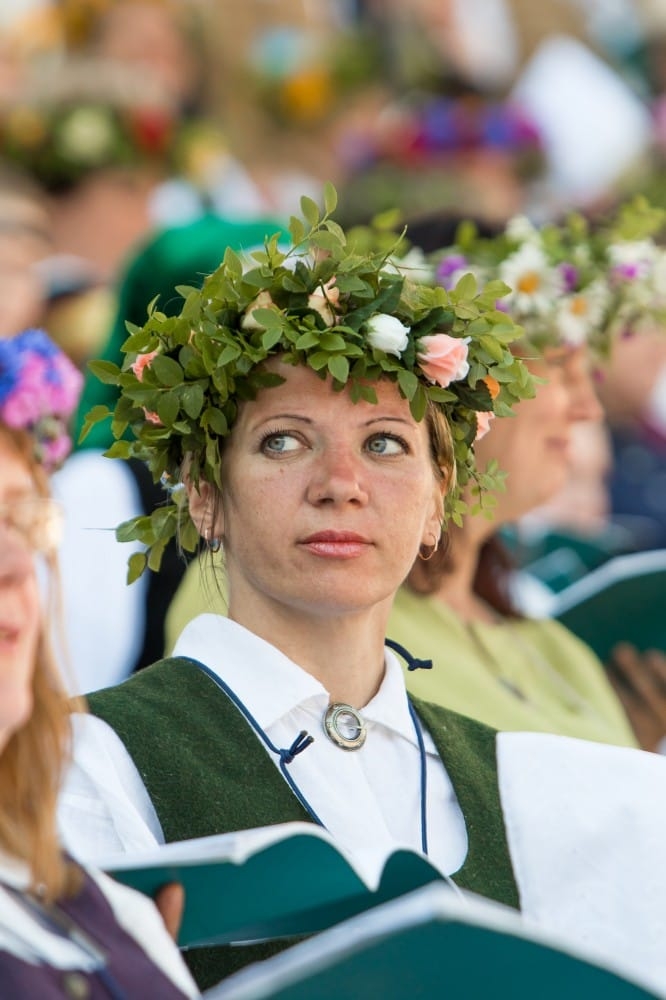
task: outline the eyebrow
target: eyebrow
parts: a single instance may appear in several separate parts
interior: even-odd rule
[[[290,413],[276,413],[260,420],[257,424],[252,427],[252,431],[256,431],[265,424],[280,421],[297,421],[311,426],[316,422],[311,418],[306,416]],[[361,426],[368,427],[378,423],[384,423],[388,422],[400,424],[404,426],[412,426],[412,422],[405,418],[397,416],[383,415],[372,418],[364,422]]]

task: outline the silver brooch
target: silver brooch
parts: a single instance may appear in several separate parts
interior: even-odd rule
[[[329,738],[338,746],[346,750],[357,750],[365,743],[367,732],[366,725],[357,710],[345,703],[335,703],[330,705],[325,714],[323,722],[325,731]]]

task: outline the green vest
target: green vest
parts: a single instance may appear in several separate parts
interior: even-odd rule
[[[145,784],[160,821],[167,842],[293,821],[312,822],[311,817],[286,783],[245,717],[214,681],[191,659],[170,657],[144,669],[119,686],[90,694],[90,710],[109,724],[123,741]],[[412,699],[419,718],[430,732],[452,782],[465,819],[469,846],[465,863],[453,878],[459,886],[516,908],[519,903],[499,798],[494,729],[440,707]],[[185,956],[200,988],[204,990],[250,962],[263,959],[294,942],[279,941],[257,945],[192,949]]]

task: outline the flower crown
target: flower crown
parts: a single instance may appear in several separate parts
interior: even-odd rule
[[[165,102],[152,95],[142,100],[133,95],[130,101],[123,95],[84,94],[71,93],[61,97],[33,99],[0,108],[0,142],[3,157],[28,172],[50,191],[65,190],[75,185],[93,171],[110,167],[132,167],[144,164],[166,165],[169,169],[199,185],[208,179],[207,174],[215,159],[229,158],[228,144],[219,127],[209,119],[184,119]]]
[[[428,257],[434,271],[434,279],[450,290],[464,274],[472,272],[481,283],[498,278],[511,288],[497,308],[506,309],[523,328],[526,341],[538,350],[553,344],[587,345],[600,358],[608,355],[615,336],[637,331],[642,324],[666,320],[666,253],[654,240],[652,235],[662,227],[666,213],[650,206],[644,198],[638,198],[620,208],[613,219],[594,227],[580,214],[572,213],[561,226],[553,223],[537,227],[524,216],[512,218],[502,232],[494,237],[479,238],[472,222],[461,223],[455,244]]]
[[[494,150],[524,160],[526,165],[531,162],[535,172],[543,157],[543,148],[540,133],[534,121],[514,102],[491,101],[472,94],[460,97],[410,97],[392,103],[379,114],[372,132],[350,138],[345,147],[353,161],[350,165],[358,169],[379,161],[415,168],[430,162],[445,162],[446,157],[483,149]]]
[[[12,338],[0,339],[0,420],[9,428],[27,430],[34,438],[36,459],[51,473],[64,461],[71,449],[71,441],[67,428],[68,422],[78,403],[83,383],[82,374],[65,354],[55,345],[42,329],[29,329]]]
[[[253,252],[248,266],[229,248],[220,267],[205,280],[201,289],[178,288],[185,300],[180,315],[168,318],[151,304],[147,323],[141,328],[130,325],[122,368],[108,361],[92,361],[89,368],[103,381],[120,387],[120,397],[113,412],[100,405],[87,414],[82,437],[92,424],[111,415],[115,442],[106,454],[111,457],[143,459],[154,477],[172,488],[169,504],[118,528],[120,540],[140,539],[149,551],[131,556],[129,579],[135,579],[147,567],[158,570],[164,546],[177,534],[184,550],[194,551],[200,541],[180,485],[183,462],[188,460],[191,478],[221,484],[221,440],[231,432],[241,401],[253,398],[260,389],[283,381],[262,367],[262,362],[278,353],[287,363],[307,365],[323,379],[329,375],[336,390],[348,386],[353,400],[377,401],[372,383],[383,376],[397,383],[416,420],[424,417],[429,401],[439,407],[451,427],[459,490],[469,482],[480,506],[482,492],[496,485],[500,476],[495,465],[482,472],[475,468],[473,444],[492,416],[508,415],[515,401],[534,394],[534,386],[526,366],[508,350],[521,331],[495,304],[506,288],[495,281],[478,295],[472,276],[451,291],[410,281],[388,262],[388,253],[360,253],[331,216],[338,201],[334,188],[326,184],[324,214],[308,197],[300,199],[304,219],[290,219],[291,249],[281,250],[278,233],[267,239],[263,250]],[[448,512],[457,520],[466,507],[457,492],[449,500]],[[135,439],[122,439],[130,429]]]

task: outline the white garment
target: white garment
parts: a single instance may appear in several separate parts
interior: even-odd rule
[[[104,458],[101,451],[85,450],[72,455],[52,478],[53,495],[64,505],[65,530],[59,553],[62,582],[65,649],[59,656],[62,675],[71,693],[85,693],[116,684],[128,676],[142,647],[145,633],[145,597],[148,575],[131,586],[127,585],[127,561],[132,552],[141,549],[140,543],[118,543],[114,529],[122,522],[142,513],[141,499],[133,475],[125,462]]]
[[[666,777],[666,761],[660,755],[549,734],[501,733],[497,738],[501,797],[509,844],[524,917],[567,940],[583,946],[603,964],[666,997]]]
[[[76,943],[46,929],[15,899],[3,889],[4,885],[24,891],[29,883],[27,866],[3,853],[0,856],[0,951],[8,952],[27,962],[34,964],[46,963],[54,968],[90,971],[93,967],[93,958]],[[102,873],[87,869],[88,873],[98,885],[111,907],[118,923],[140,946],[158,968],[188,997],[198,997],[199,993],[176,946],[168,934],[159,913],[153,903],[146,896],[116,882]]]
[[[330,698],[322,685],[272,646],[234,622],[219,615],[202,615],[190,622],[179,639],[173,654],[198,659],[226,681],[278,748],[289,747],[302,729],[312,734],[316,741],[289,764],[289,772],[327,829],[349,850],[373,866],[372,858],[383,858],[401,846],[420,850],[420,758],[415,730],[408,708],[402,669],[393,654],[386,650],[386,672],[380,690],[362,711],[369,733],[362,749],[350,753],[335,746],[325,735],[321,724]],[[74,738],[74,758],[60,802],[60,827],[68,849],[77,857],[88,860],[120,850],[127,851],[164,841],[158,822],[140,776],[117,735],[103,721],[85,715],[77,720]],[[427,819],[430,858],[447,874],[459,869],[467,853],[467,839],[463,817],[450,781],[429,734],[423,730],[428,772]]]

